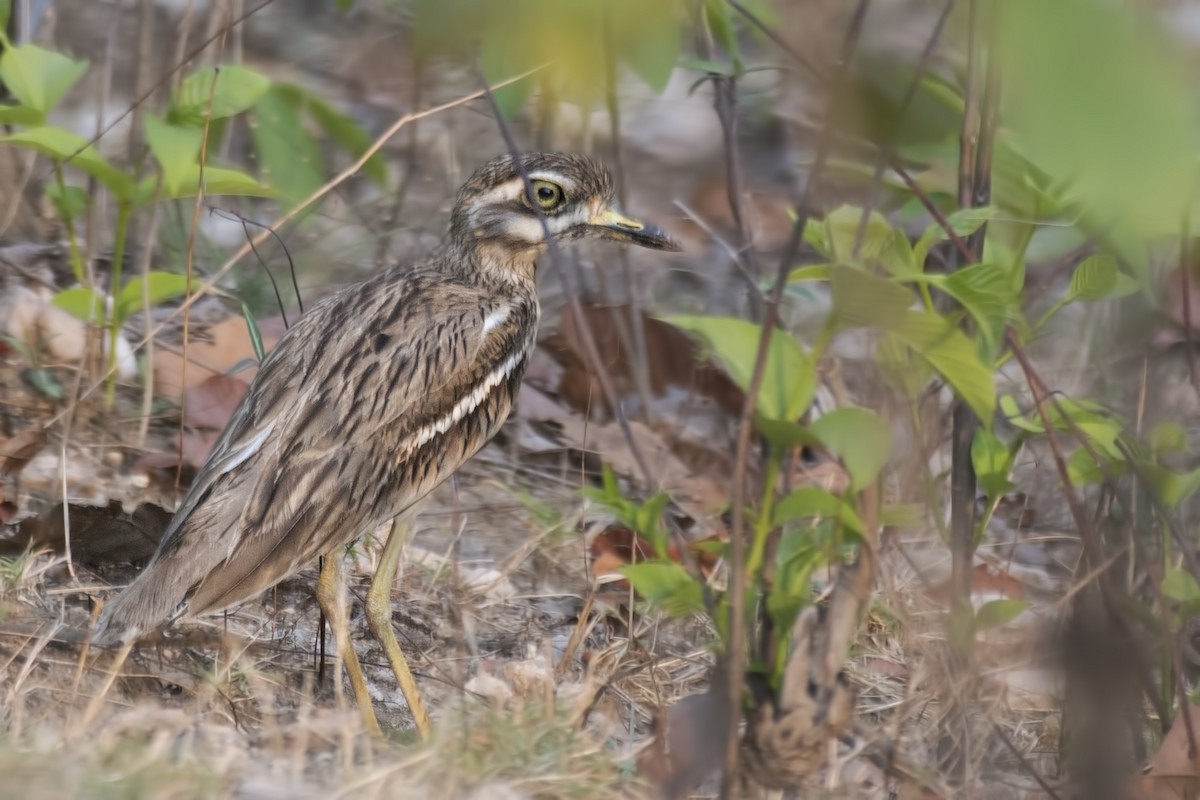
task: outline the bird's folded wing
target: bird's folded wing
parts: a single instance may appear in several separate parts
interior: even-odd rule
[[[405,510],[457,469],[491,436],[507,414],[512,397],[498,398],[495,393],[515,391],[532,339],[537,307],[517,307],[502,314],[481,305],[477,294],[414,283],[395,293],[404,298],[394,307],[384,305],[374,280],[333,297],[307,314],[270,354],[168,530],[162,557],[197,558],[198,581],[190,595],[189,615],[222,609],[264,590],[324,554]]]

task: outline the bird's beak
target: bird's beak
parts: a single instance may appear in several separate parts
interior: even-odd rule
[[[682,250],[682,246],[667,233],[657,226],[625,216],[611,206],[592,216],[588,221],[603,237],[632,243],[652,249],[677,252]]]

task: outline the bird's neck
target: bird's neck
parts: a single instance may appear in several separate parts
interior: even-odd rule
[[[546,252],[546,245],[519,245],[509,240],[484,238],[466,241],[460,240],[445,249],[443,253],[447,262],[466,272],[473,273],[487,282],[499,284],[512,284],[517,287],[531,287],[535,285],[537,259]]]

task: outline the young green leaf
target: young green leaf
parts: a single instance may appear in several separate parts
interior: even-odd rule
[[[1170,510],[1175,510],[1200,488],[1200,468],[1186,472],[1179,473],[1149,462],[1139,463],[1139,471],[1149,484],[1159,501]]]
[[[796,283],[808,281],[830,281],[833,267],[829,264],[816,264],[797,268],[790,272],[788,278],[788,283]]]
[[[838,265],[831,270],[831,282],[833,298],[833,309],[831,313],[831,323],[842,329],[862,327],[890,330],[902,325],[914,300],[913,292],[905,286],[890,279],[879,277],[856,267]]]
[[[0,105],[0,124],[10,125],[37,126],[44,124],[45,118],[45,113],[22,105]]]
[[[996,264],[977,264],[960,269],[948,275],[935,275],[921,276],[923,280],[946,292],[959,302],[977,325],[984,345],[984,352],[993,357],[999,349],[1009,316],[1017,311],[1019,297],[1013,292],[1009,270]]]
[[[993,371],[980,360],[976,346],[953,323],[936,313],[909,311],[901,324],[893,332],[944,377],[947,381],[987,427],[991,425],[996,403]]]
[[[120,202],[133,199],[135,189],[132,178],[108,163],[85,139],[67,130],[50,126],[32,128],[2,137],[1,141],[28,147],[61,162],[68,160],[70,165],[94,177],[107,187]]]
[[[1184,603],[1193,603],[1200,602],[1200,585],[1191,573],[1179,568],[1173,567],[1168,569],[1162,580],[1161,591],[1168,598]]]
[[[624,566],[620,571],[629,580],[635,591],[653,607],[659,609],[672,616],[683,617],[704,611],[702,586],[681,565],[668,561],[650,561]]]
[[[677,3],[661,0],[607,0],[604,7],[613,34],[611,38],[617,50],[617,57],[655,93],[662,93],[678,61],[682,45],[682,23]]]
[[[731,10],[726,0],[704,0],[704,17],[705,23],[716,41],[733,62],[735,74],[740,74],[743,69],[740,46],[734,27]]]
[[[891,430],[887,423],[877,415],[865,409],[852,407],[834,409],[818,417],[809,427],[819,438],[826,448],[838,456],[850,475],[852,491],[861,489],[873,482],[890,457],[892,445]]]
[[[228,195],[262,197],[268,198],[278,196],[273,188],[258,182],[255,178],[237,170],[213,167],[207,167],[203,169],[204,194],[211,196]],[[177,189],[165,194],[173,199],[195,195],[200,185],[201,171],[199,165],[194,165],[181,175]],[[149,196],[153,193],[153,183],[145,180],[139,190],[139,194]]]
[[[1016,453],[1003,443],[988,428],[978,428],[972,443],[972,460],[979,486],[990,499],[1001,496],[1011,488],[1012,484],[1009,478]]]
[[[946,220],[951,228],[959,238],[970,236],[981,226],[995,217],[1000,209],[994,206],[961,209],[949,214]],[[945,230],[938,222],[929,225],[913,247],[914,261],[923,269],[929,250],[938,242],[949,239]]]
[[[1115,259],[1105,255],[1092,255],[1080,262],[1073,273],[1068,293],[1069,298],[1090,301],[1102,300],[1109,297],[1117,287],[1118,269]]]
[[[827,215],[824,226],[827,239],[832,253],[831,259],[846,264],[867,265],[880,258],[895,247],[894,229],[878,211],[870,211],[860,247],[855,258],[854,245],[863,216],[863,209],[847,205],[843,205]],[[904,248],[909,246],[904,238]]]
[[[1154,453],[1161,454],[1187,453],[1189,450],[1186,433],[1182,425],[1173,420],[1164,420],[1155,424],[1150,431],[1149,444]]]
[[[236,115],[252,107],[268,88],[271,82],[266,76],[245,67],[234,65],[199,69],[182,81],[173,96],[166,120],[177,125],[203,126],[206,118],[220,119]]]
[[[327,136],[350,157],[357,159],[365,153],[372,143],[371,137],[353,118],[338,111],[311,93],[302,88],[280,83],[277,87],[286,94],[293,93],[292,100],[300,109],[307,112]],[[388,173],[386,164],[377,153],[367,160],[362,167],[362,172],[382,188],[388,187]]]
[[[761,386],[756,402],[759,415],[771,420],[795,421],[811,406],[816,388],[815,368],[810,357],[796,340],[785,332],[772,330],[770,336]],[[756,324],[735,318],[696,316],[671,316],[664,320],[697,336],[706,342],[737,385],[745,391],[749,388],[759,343],[764,331]]]
[[[6,48],[0,56],[0,80],[23,106],[45,114],[54,108],[62,98],[87,70],[88,62],[73,60],[61,54],[30,44]]]
[[[1001,627],[1010,623],[1028,608],[1028,604],[1022,601],[1008,598],[1000,598],[983,604],[975,613],[975,630],[980,631],[987,630]]]
[[[173,125],[154,114],[145,114],[144,125],[147,142],[163,173],[163,183],[168,195],[173,195],[180,191],[184,177],[195,169],[202,144],[203,132],[199,128]]]
[[[1103,483],[1109,475],[1116,477],[1125,473],[1128,468],[1124,461],[1110,462],[1097,452],[1104,464],[1098,464],[1096,460],[1086,448],[1080,447],[1067,458],[1067,467],[1068,477],[1074,486],[1085,486]]]
[[[322,155],[317,143],[304,127],[296,106],[288,92],[277,86],[271,88],[261,96],[251,112],[253,123],[251,129],[263,181],[278,191],[288,207],[298,204],[315,192],[324,182],[324,164]]]
[[[805,226],[802,234],[804,242],[814,249],[818,254],[827,259],[833,259],[834,255],[832,247],[826,234],[824,222],[810,218],[805,221]]]
[[[138,276],[127,282],[118,293],[114,302],[114,314],[119,325],[127,319],[130,315],[143,306],[145,300],[143,287],[145,286],[150,306],[155,306],[188,294],[189,284],[186,276],[152,270],[145,278]],[[191,285],[193,290],[200,286],[199,282],[193,281]]]
[[[103,320],[105,313],[105,297],[102,293],[83,287],[76,287],[59,291],[51,299],[52,304],[66,311],[77,318],[89,322],[99,322]]]
[[[88,199],[86,191],[80,187],[67,184],[63,185],[61,189],[57,183],[51,183],[46,186],[45,192],[46,198],[52,203],[61,220],[68,221],[81,218],[86,211]]]
[[[861,536],[864,531],[862,522],[852,505],[847,499],[833,494],[821,487],[809,486],[794,490],[778,502],[775,509],[774,524],[781,525],[801,519],[816,518],[829,518],[836,519],[847,529]]]

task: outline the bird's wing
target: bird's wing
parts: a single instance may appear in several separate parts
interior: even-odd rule
[[[266,360],[169,528],[157,560],[182,559],[199,568],[189,601],[190,615],[219,610],[260,592],[327,552],[404,511],[450,475],[492,435],[506,417],[523,370],[536,322],[536,303],[488,304],[478,291],[419,273],[381,278],[341,291],[303,317]]]

